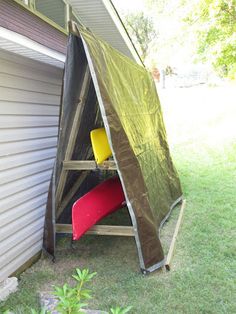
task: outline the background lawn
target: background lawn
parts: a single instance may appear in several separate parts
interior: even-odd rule
[[[163,313],[236,313],[236,278],[235,239],[236,177],[236,89],[230,86],[214,88],[199,87],[184,89],[168,89],[159,91],[164,113],[169,141],[173,157],[180,176],[187,204],[183,221],[177,241],[172,270],[168,272],[158,271],[146,277],[141,276],[139,269],[134,239],[114,237],[98,237],[88,236],[77,242],[74,250],[69,247],[69,239],[61,239],[57,263],[53,264],[47,259],[42,259],[22,275],[18,292],[10,297],[7,302],[0,304],[0,313],[5,308],[9,308],[16,313],[28,313],[30,307],[38,308],[38,292],[52,289],[51,284],[60,284],[70,281],[70,277],[76,267],[88,268],[92,271],[96,271],[97,275],[91,285],[94,295],[89,307],[106,310],[115,305],[133,305],[132,313],[150,314]],[[177,209],[172,218],[177,216]]]

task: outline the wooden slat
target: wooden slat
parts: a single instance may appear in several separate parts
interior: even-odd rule
[[[57,217],[59,217],[62,212],[67,205],[70,201],[78,189],[81,184],[82,184],[86,177],[88,173],[86,170],[85,172],[81,173],[81,175],[79,177],[70,189],[68,193],[63,199],[57,211]]]
[[[77,23],[71,20],[68,22],[68,24],[69,32],[75,34],[73,35],[79,36],[79,31],[77,25]]]
[[[91,229],[86,232],[86,235],[103,235],[122,236],[134,236],[134,231],[132,226],[123,226],[105,225],[94,225]],[[67,233],[72,234],[72,225],[70,224],[56,224],[56,232],[59,233]]]
[[[186,203],[186,200],[183,200],[180,211],[177,223],[176,224],[175,230],[173,236],[169,250],[167,256],[165,264],[166,270],[170,270],[171,261],[173,256],[175,245],[177,237],[180,227],[182,220],[185,207]]]
[[[78,103],[74,118],[72,123],[72,127],[70,133],[68,144],[65,154],[65,160],[71,160],[72,155],[79,128],[79,126],[81,118],[85,104],[88,91],[91,79],[91,77],[88,66],[87,66],[84,77],[79,99],[80,99],[80,102]],[[62,169],[57,188],[56,193],[56,210],[57,210],[62,198],[63,193],[68,173],[68,172],[63,169]],[[58,217],[58,213],[55,215]]]
[[[97,165],[95,161],[91,160],[81,161],[77,161],[71,160],[73,161],[64,161],[63,164],[63,169],[66,170],[94,170],[98,168],[98,169],[103,170],[116,170],[116,165],[114,161],[104,161],[101,165]]]

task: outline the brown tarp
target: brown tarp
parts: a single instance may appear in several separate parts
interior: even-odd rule
[[[86,65],[88,63],[92,78],[87,100],[74,149],[73,159],[90,159],[94,157],[88,153],[90,148],[89,135],[90,130],[103,124],[106,130],[115,161],[125,194],[128,208],[134,229],[140,264],[142,271],[152,271],[162,266],[164,262],[164,256],[159,237],[159,229],[172,209],[182,198],[181,188],[178,176],[172,162],[168,146],[161,108],[154,81],[148,71],[131,60],[85,29],[80,29],[80,32],[69,37],[64,79],[64,88],[62,100],[62,111],[60,123],[60,132],[55,175],[56,189],[68,140],[66,137],[71,127],[71,119],[78,104],[78,96],[83,78]],[[54,240],[52,229],[52,217],[53,205],[50,198],[48,202],[45,229],[44,246],[50,253],[54,253]],[[88,184],[91,180],[89,172],[84,186],[79,189],[74,198],[77,198],[100,179],[93,174],[93,184]],[[76,173],[68,177],[65,188],[67,192],[80,174]]]

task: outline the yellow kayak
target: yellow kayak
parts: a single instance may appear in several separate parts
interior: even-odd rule
[[[92,147],[95,159],[98,165],[99,164],[100,164],[111,156],[112,154],[108,141],[108,140],[105,129],[104,128],[101,128],[93,130],[90,132],[91,144],[92,142]]]

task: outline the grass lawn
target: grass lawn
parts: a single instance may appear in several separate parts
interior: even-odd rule
[[[160,94],[171,148],[173,157],[180,176],[187,204],[182,225],[177,240],[172,270],[168,272],[158,271],[146,277],[142,276],[139,270],[137,255],[133,239],[116,237],[98,237],[88,236],[77,242],[74,250],[70,248],[68,239],[61,239],[57,263],[53,264],[47,259],[42,259],[22,275],[19,286],[19,291],[13,295],[4,303],[0,304],[0,314],[6,307],[17,313],[30,313],[30,307],[38,308],[38,291],[52,290],[51,284],[60,285],[71,280],[70,277],[76,267],[88,268],[92,271],[96,271],[97,275],[91,285],[94,296],[90,303],[89,308],[108,310],[112,306],[118,305],[122,306],[133,305],[132,313],[148,314],[165,313],[236,313],[236,262],[235,255],[236,251],[235,230],[236,220],[235,216],[236,200],[236,91],[229,87],[221,88],[211,88],[199,87],[184,89],[172,89],[162,90]]]

